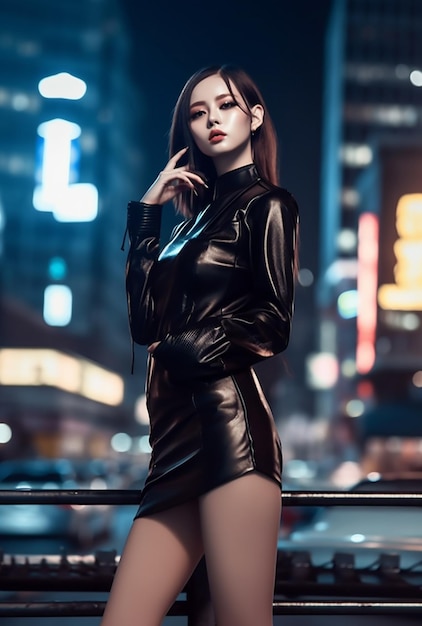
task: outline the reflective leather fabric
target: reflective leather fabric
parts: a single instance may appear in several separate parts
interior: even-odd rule
[[[294,254],[298,217],[297,206],[290,193],[261,180],[252,164],[217,178],[215,199],[196,216],[182,223],[166,246],[160,252],[159,241],[161,207],[131,202],[128,209],[128,230],[131,243],[127,266],[127,289],[130,326],[133,340],[143,344],[162,342],[149,360],[146,385],[147,403],[150,417],[151,465],[137,516],[152,513],[194,498],[223,483],[251,471],[260,472],[281,483],[281,447],[270,410],[251,366],[286,349],[289,339],[294,293]]]

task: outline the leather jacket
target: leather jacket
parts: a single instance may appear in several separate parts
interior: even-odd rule
[[[285,350],[289,341],[294,294],[295,249],[298,224],[298,210],[296,202],[289,192],[260,178],[254,166],[247,166],[223,175],[216,181],[215,198],[211,204],[193,218],[187,219],[177,226],[168,244],[160,250],[159,240],[162,208],[138,202],[128,202],[128,230],[130,245],[126,269],[126,283],[130,329],[133,341],[145,345],[161,341],[153,355],[175,381],[204,380],[226,376]]]

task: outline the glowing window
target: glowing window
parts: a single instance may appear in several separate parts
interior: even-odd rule
[[[370,164],[373,158],[373,154],[372,150],[370,146],[365,144],[344,144],[341,149],[340,156],[343,163],[348,166],[353,167],[362,167]]]
[[[60,257],[54,257],[50,259],[48,270],[49,279],[58,281],[62,280],[66,277],[67,273],[67,265],[64,259]]]
[[[45,98],[57,98],[73,100],[79,100],[85,95],[87,88],[86,82],[66,72],[62,72],[55,75],[49,76],[44,78],[39,82],[38,87],[39,93]]]
[[[70,323],[72,316],[72,293],[70,287],[63,285],[48,285],[44,292],[44,299],[43,316],[46,323],[52,326],[65,326]]]

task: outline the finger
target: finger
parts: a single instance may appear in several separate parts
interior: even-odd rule
[[[182,156],[187,152],[188,148],[189,147],[184,147],[173,155],[169,160],[165,168],[163,169],[173,169]]]
[[[208,189],[208,185],[206,182],[203,177],[196,173],[188,170],[187,169],[186,174],[196,182],[197,182]]]
[[[186,169],[187,166],[183,166],[172,170],[163,170],[161,173],[163,183],[167,185],[172,184],[176,180],[182,179],[197,183],[207,188],[208,186],[202,177],[197,174]]]
[[[188,187],[195,190],[195,186],[194,182],[205,184],[198,176],[193,174],[189,172],[179,171],[176,176],[173,176],[166,181],[165,184],[168,187]]]

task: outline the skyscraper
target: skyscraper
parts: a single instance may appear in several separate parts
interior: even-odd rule
[[[371,304],[356,292],[358,273],[358,233],[360,217],[367,208],[368,192],[372,198],[370,211],[380,212],[380,188],[375,175],[384,143],[396,146],[397,152],[409,145],[422,145],[422,3],[417,0],[334,0],[326,41],[326,57],[321,212],[321,280],[319,292],[319,303],[321,307],[320,344],[321,351],[335,356],[338,374],[322,404],[323,410],[333,412],[337,410],[339,399],[352,397],[356,358],[356,320],[359,306],[362,310]]]
[[[2,336],[3,345],[9,348],[48,347],[84,359],[83,367],[96,364],[97,382],[107,396],[107,378],[101,379],[101,372],[121,379],[130,369],[130,347],[124,293],[124,255],[120,250],[125,224],[125,203],[137,193],[133,183],[140,179],[139,123],[140,99],[129,74],[129,43],[119,3],[115,0],[39,0],[3,0],[0,10],[0,227],[1,249],[0,295],[9,334]],[[13,317],[17,311],[23,311],[21,325],[36,320],[30,339],[12,337]],[[8,380],[15,389],[15,412],[19,404],[19,385],[35,384]],[[122,414],[126,396],[115,402],[115,418]],[[43,366],[33,354],[33,368],[41,370],[41,384],[50,385],[43,378]],[[100,414],[103,407],[100,391],[95,401]],[[11,372],[5,361],[11,354],[3,352],[3,368]],[[72,395],[85,397],[80,387]],[[62,376],[71,375],[68,368]]]

